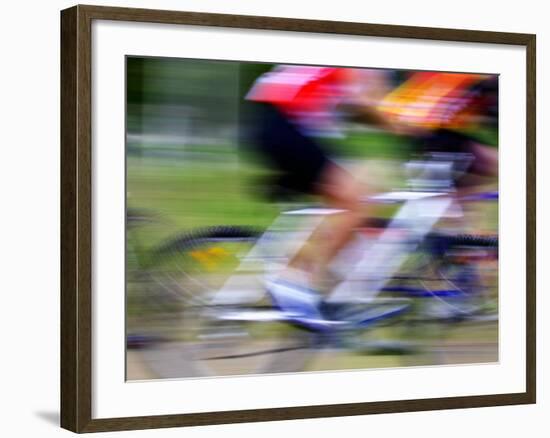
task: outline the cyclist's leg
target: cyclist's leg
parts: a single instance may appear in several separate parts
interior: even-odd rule
[[[471,142],[470,145],[471,151],[475,158],[473,171],[482,175],[489,176],[498,176],[498,149],[487,145],[476,142]]]
[[[465,133],[448,129],[439,129],[417,139],[419,148],[422,152],[440,152],[462,154],[467,154],[472,155],[473,159],[469,167],[465,171],[464,175],[459,178],[456,182],[459,186],[474,186],[483,182],[483,178],[498,176],[498,149],[481,143]]]
[[[343,210],[339,215],[331,215],[330,225],[322,226],[314,236],[312,244],[314,251],[301,251],[290,261],[288,271],[282,274],[288,279],[309,277],[323,270],[323,266],[347,243],[360,220],[360,198],[362,190],[358,182],[351,174],[331,160],[319,140],[303,134],[295,124],[273,106],[265,105],[263,109],[258,131],[257,146],[265,161],[277,174],[276,183],[289,191],[320,196],[328,206]],[[293,269],[299,270],[298,275],[293,276]]]
[[[323,269],[341,249],[345,247],[352,237],[355,229],[359,226],[367,214],[365,207],[361,202],[361,198],[365,193],[365,188],[347,171],[336,164],[331,162],[324,170],[316,186],[316,190],[328,206],[344,210],[332,220],[329,225],[323,228],[319,236],[322,240],[317,253],[320,264],[319,269]]]

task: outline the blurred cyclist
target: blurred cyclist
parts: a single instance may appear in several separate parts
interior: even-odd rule
[[[429,72],[415,72],[407,76],[398,87],[391,88],[390,83],[391,70],[382,70],[278,65],[258,78],[246,98],[260,105],[254,145],[264,160],[276,173],[276,186],[286,191],[320,195],[328,206],[344,210],[336,224],[332,224],[330,235],[319,250],[318,259],[326,263],[349,241],[355,229],[368,214],[360,200],[367,192],[352,175],[329,157],[330,139],[344,135],[341,122],[344,117],[380,127],[415,140],[418,151],[463,153],[474,157],[466,178],[476,175],[497,175],[498,151],[477,141],[468,134],[468,130],[480,124],[495,123],[498,119],[498,84],[496,76]],[[301,265],[298,276],[293,276],[292,268],[282,275],[297,289],[310,288],[311,267]]]
[[[343,210],[335,224],[331,228],[330,236],[317,251],[317,259],[324,262],[329,260],[346,244],[365,215],[365,206],[360,203],[360,198],[367,192],[352,175],[329,157],[330,140],[344,135],[340,121],[344,115],[367,119],[371,124],[374,105],[388,90],[384,85],[384,72],[375,70],[323,67],[279,65],[257,79],[247,96],[248,100],[258,103],[258,119],[253,144],[256,150],[275,173],[275,188],[279,193],[292,192],[319,195],[328,206]],[[298,277],[293,275],[290,269],[284,275],[298,287],[310,287],[308,278],[314,268],[301,265]]]

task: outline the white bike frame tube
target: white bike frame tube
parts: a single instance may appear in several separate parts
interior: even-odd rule
[[[424,238],[452,204],[452,197],[445,195],[421,197],[407,201],[400,209],[388,226],[373,243],[366,248],[360,260],[347,272],[346,279],[336,287],[327,299],[328,302],[339,302],[368,301],[373,299],[390,279],[397,272],[409,255],[413,253]]]
[[[343,210],[320,208],[308,208],[304,209],[285,212],[278,216],[250,250],[241,260],[234,274],[229,277],[221,288],[213,293],[210,303],[215,305],[248,303],[257,301],[263,297],[265,289],[258,274],[266,274],[274,276],[286,267],[288,263],[304,245],[327,215],[337,214]]]

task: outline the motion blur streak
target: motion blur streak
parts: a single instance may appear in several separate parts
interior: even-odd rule
[[[126,248],[127,376],[129,380],[492,362],[498,361],[498,77],[490,75],[249,63],[184,59],[127,57],[126,155],[127,159],[127,243]]]

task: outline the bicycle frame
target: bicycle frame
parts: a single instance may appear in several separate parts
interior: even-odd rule
[[[457,218],[462,215],[452,182],[453,161],[438,160],[434,161],[412,161],[405,165],[410,177],[407,183],[412,190],[396,191],[377,195],[365,201],[377,203],[397,203],[401,206],[388,225],[372,242],[361,243],[360,257],[351,268],[344,271],[344,280],[324,299],[325,303],[334,304],[373,303],[382,291],[401,292],[412,297],[431,297],[459,295],[460,291],[447,290],[427,292],[423,289],[387,287],[387,283],[395,276],[409,256],[414,253],[440,220],[449,217]],[[245,305],[260,301],[265,295],[265,284],[275,280],[327,216],[336,215],[344,211],[330,208],[309,207],[284,211],[261,236],[253,247],[242,259],[236,271],[226,282],[222,288],[213,294],[211,304],[216,305],[228,304]],[[284,320],[297,322],[315,329],[330,329],[334,326],[321,317],[318,306],[320,298],[306,293],[298,294],[294,291],[288,291],[280,300],[272,296],[280,312],[237,311],[225,316],[230,319],[253,320]],[[372,321],[362,320],[359,314],[353,323],[357,325],[368,325]],[[258,263],[264,274],[264,283],[257,281]],[[493,195],[482,195],[472,200],[494,199]],[[281,305],[276,301],[286,301],[290,306]],[[292,297],[290,293],[304,296]]]

